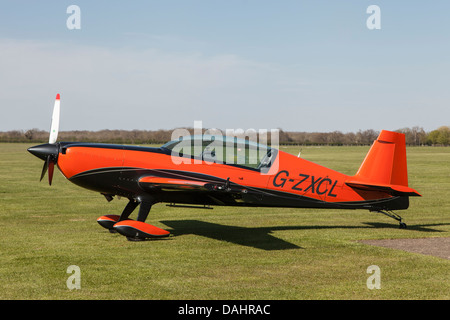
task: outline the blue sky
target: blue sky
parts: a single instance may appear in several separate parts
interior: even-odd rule
[[[55,93],[61,93],[61,130],[141,129],[152,130],[191,126],[199,119],[205,128],[214,127],[222,129],[265,129],[280,128],[293,131],[322,131],[393,130],[405,127],[419,126],[428,131],[443,125],[450,125],[450,92],[448,88],[450,69],[450,1],[433,1],[431,6],[425,1],[367,1],[363,0],[331,1],[183,1],[0,1],[0,111],[0,131],[37,128],[48,130]],[[77,4],[81,11],[81,30],[69,30],[66,26],[67,6]],[[367,7],[374,4],[381,8],[381,30],[370,30],[366,27]]]

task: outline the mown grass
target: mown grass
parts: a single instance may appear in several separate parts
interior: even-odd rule
[[[27,144],[0,144],[0,299],[450,299],[450,260],[362,244],[357,240],[370,239],[448,237],[450,230],[450,148],[416,147],[407,149],[410,185],[422,194],[422,198],[411,198],[410,209],[401,213],[409,229],[399,229],[396,221],[368,211],[216,207],[212,210],[171,208],[159,203],[154,206],[147,221],[172,232],[173,236],[167,239],[141,242],[129,242],[119,234],[111,234],[97,224],[96,218],[104,214],[120,214],[127,201],[114,199],[110,204],[101,195],[76,187],[56,172],[51,188],[45,181],[38,183],[42,162],[26,152]],[[369,147],[302,147],[302,157],[344,173],[353,174],[357,170]],[[381,289],[369,290],[366,285],[367,269],[372,264],[381,268]],[[81,268],[81,290],[69,290],[65,284],[69,276],[66,271],[71,264]],[[300,147],[282,148],[297,155]]]

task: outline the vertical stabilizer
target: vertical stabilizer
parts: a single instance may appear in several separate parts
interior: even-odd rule
[[[387,185],[393,185],[408,186],[408,180],[406,155],[405,134],[383,130],[373,144],[360,167],[354,178],[360,181],[376,184]]]

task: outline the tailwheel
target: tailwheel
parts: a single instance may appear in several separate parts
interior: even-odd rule
[[[383,214],[396,220],[399,221],[399,225],[400,229],[406,229],[407,227],[406,223],[403,222],[401,216],[397,214],[392,211],[376,210],[373,211]]]

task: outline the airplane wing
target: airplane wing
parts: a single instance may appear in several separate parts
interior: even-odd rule
[[[202,181],[179,179],[170,178],[151,176],[146,176],[139,179],[139,184],[145,187],[151,187],[164,189],[183,190],[201,190],[206,191],[205,184],[206,186],[207,182]]]
[[[172,178],[156,176],[145,176],[139,179],[139,184],[144,190],[153,189],[163,189],[168,190],[209,192],[230,193],[247,193],[248,191],[246,187],[230,182],[229,179],[222,182],[217,181],[215,182],[208,180],[209,181],[200,180],[177,178]]]

